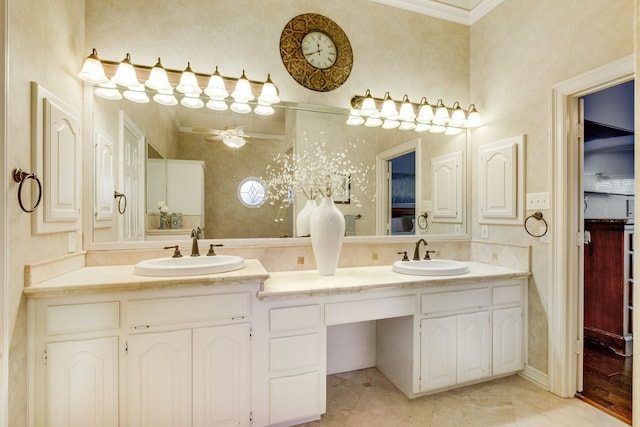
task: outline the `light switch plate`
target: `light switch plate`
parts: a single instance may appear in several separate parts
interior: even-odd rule
[[[76,251],[76,233],[72,231],[68,233],[68,252],[71,253]]]
[[[481,237],[484,239],[488,239],[489,237],[489,232],[488,225],[482,225],[481,228]]]
[[[549,192],[542,192],[538,193],[528,193],[526,196],[526,206],[527,210],[545,210],[549,209],[550,204],[549,197]]]

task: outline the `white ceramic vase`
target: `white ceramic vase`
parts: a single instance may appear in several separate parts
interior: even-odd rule
[[[345,230],[345,220],[343,214],[335,205],[332,197],[325,197],[313,212],[310,219],[310,230],[312,247],[318,271],[322,275],[334,275],[339,258]]]
[[[296,236],[301,237],[310,235],[310,219],[311,215],[315,210],[317,206],[315,200],[307,200],[306,204],[300,211],[297,215],[296,220]]]

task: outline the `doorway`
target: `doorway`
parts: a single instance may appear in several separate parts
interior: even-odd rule
[[[417,165],[420,157],[420,140],[416,139],[397,146],[391,149],[377,154],[376,159],[376,187],[377,201],[376,224],[376,235],[416,235],[416,202],[419,198],[420,169]]]
[[[579,378],[578,397],[631,424],[632,415],[631,393],[632,381],[632,333],[633,237],[635,180],[634,175],[634,80],[586,95],[579,100],[584,133],[582,143],[582,186],[584,243],[583,258],[583,360],[582,378]]]

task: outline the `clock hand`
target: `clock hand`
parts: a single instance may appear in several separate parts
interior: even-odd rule
[[[313,52],[307,53],[306,52],[305,56],[310,56],[317,53],[319,53],[324,49],[318,49],[318,50]]]

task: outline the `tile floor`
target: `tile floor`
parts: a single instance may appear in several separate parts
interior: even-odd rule
[[[428,427],[496,427],[500,426],[523,427],[622,427],[626,424],[575,398],[565,399],[555,396],[523,378],[512,376],[437,394],[409,400],[375,368],[360,370],[327,376],[327,413],[318,421],[303,425],[310,427],[322,426],[343,427],[392,427],[396,426],[409,427],[415,426]]]

